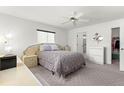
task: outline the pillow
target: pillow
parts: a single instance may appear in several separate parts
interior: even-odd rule
[[[64,50],[64,47],[60,45],[57,45],[59,50]]]
[[[54,51],[60,50],[59,49],[57,45],[56,45],[50,45],[53,52]]]
[[[67,44],[64,48],[64,50],[69,51],[71,50],[69,46]]]
[[[41,45],[40,47],[40,51],[51,51],[52,50],[50,45]]]

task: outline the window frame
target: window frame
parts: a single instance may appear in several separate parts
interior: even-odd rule
[[[45,43],[55,43],[55,38],[56,32],[44,30],[37,29],[37,31],[42,32],[48,33],[47,34],[47,42],[42,42]],[[49,41],[48,36],[49,33],[53,33],[54,35],[54,42],[49,42],[48,39]]]

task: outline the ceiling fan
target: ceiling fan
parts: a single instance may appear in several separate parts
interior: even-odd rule
[[[62,23],[62,24],[66,24],[70,22],[75,26],[75,24],[76,26],[79,21],[82,22],[88,22],[90,20],[86,19],[81,19],[81,18],[83,15],[83,13],[81,13],[73,12],[72,16],[68,17],[63,17],[67,19],[67,21]]]

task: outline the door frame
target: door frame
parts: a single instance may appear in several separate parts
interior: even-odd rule
[[[111,60],[110,64],[112,64],[112,29],[117,28],[121,29],[119,28],[121,27],[112,27],[111,30],[111,44],[110,42],[111,46],[110,44],[111,48],[110,47],[111,50]],[[119,69],[120,67],[120,57],[119,58]],[[120,37],[120,29],[119,31],[119,39]],[[120,48],[119,51],[120,53]],[[120,56],[120,54],[118,55]]]

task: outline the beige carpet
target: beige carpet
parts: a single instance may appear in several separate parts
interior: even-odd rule
[[[124,85],[124,72],[121,72],[119,71],[119,67],[117,63],[111,64],[113,65],[100,65],[92,63],[87,62],[87,64],[85,68],[81,69],[76,72],[71,74],[67,77],[65,79],[61,78],[58,77],[54,75],[54,76],[47,70],[40,66],[36,67],[30,69],[41,83],[44,85],[59,86],[117,86]]]

